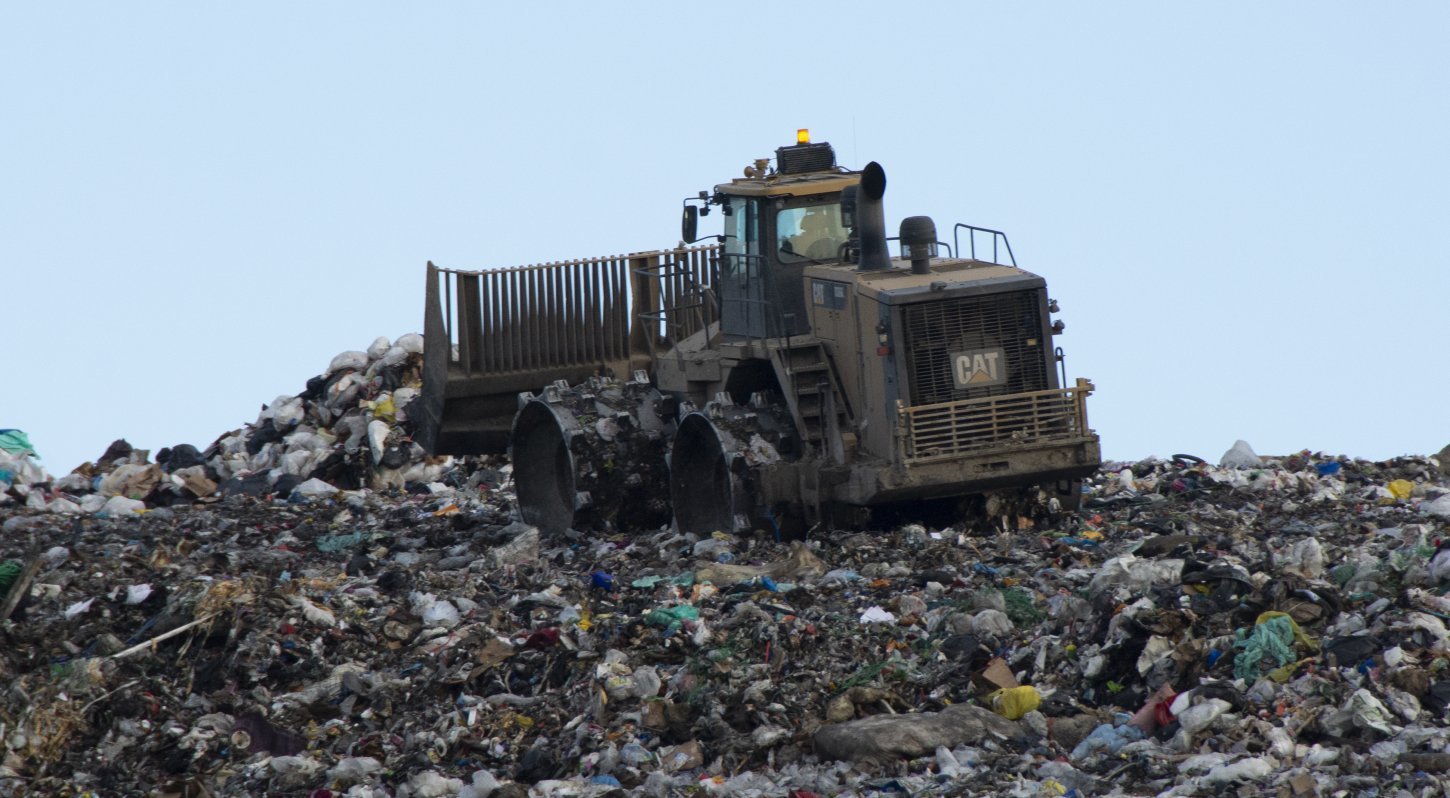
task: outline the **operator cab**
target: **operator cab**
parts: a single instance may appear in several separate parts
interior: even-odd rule
[[[802,289],[804,270],[808,265],[838,263],[844,259],[850,220],[841,207],[842,190],[859,183],[860,175],[836,165],[834,151],[829,143],[810,143],[807,131],[801,130],[796,145],[776,149],[776,169],[768,169],[769,159],[759,159],[745,169],[744,177],[716,186],[712,196],[701,191],[702,209],[686,204],[685,239],[692,240],[696,212],[708,214],[710,205],[718,205],[725,218],[723,244],[717,288],[721,306],[720,333],[728,338],[786,337],[810,332],[810,322]]]

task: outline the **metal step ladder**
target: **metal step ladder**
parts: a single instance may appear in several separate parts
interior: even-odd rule
[[[845,399],[838,376],[824,346],[819,340],[811,339],[803,342],[785,341],[772,350],[771,362],[794,420],[807,446],[818,447],[829,453],[836,462],[844,462],[844,449],[854,443],[855,436],[852,411]]]

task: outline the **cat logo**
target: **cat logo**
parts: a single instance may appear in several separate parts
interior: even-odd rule
[[[957,388],[967,388],[988,387],[1002,384],[1006,381],[1004,351],[1000,347],[975,351],[952,353],[953,382]]]

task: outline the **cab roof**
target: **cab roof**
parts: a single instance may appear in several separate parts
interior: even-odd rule
[[[846,187],[860,184],[860,172],[837,170],[791,174],[773,174],[763,177],[741,177],[715,187],[715,192],[737,196],[765,197],[774,196],[804,196],[831,193],[838,193]]]

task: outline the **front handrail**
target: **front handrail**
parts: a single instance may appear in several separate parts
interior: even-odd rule
[[[913,406],[898,401],[896,408],[896,440],[899,460],[906,466],[953,459],[984,451],[1031,447],[1088,439],[1094,434],[1087,424],[1086,399],[1095,388],[1089,380],[1079,379],[1074,387]]]
[[[992,238],[992,258],[990,262],[1002,265],[1009,265],[1016,267],[1015,256],[1012,252],[1007,236],[1004,232],[962,223],[956,223],[953,229],[954,252],[963,253],[959,239],[960,231],[964,229],[968,231],[968,251],[972,260],[978,260],[976,244],[976,233],[990,234]],[[1005,263],[999,259],[998,241],[1007,252],[1009,261]]]

